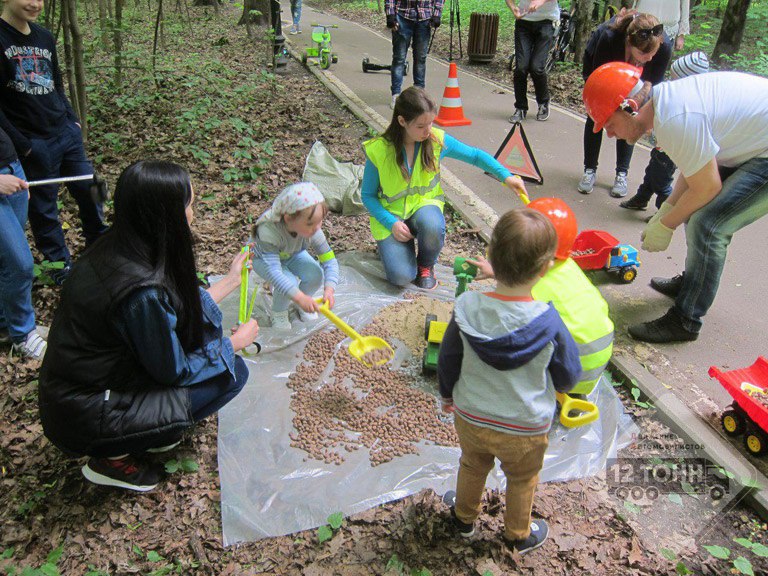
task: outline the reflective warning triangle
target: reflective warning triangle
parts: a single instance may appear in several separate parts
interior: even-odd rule
[[[543,177],[539,169],[531,148],[521,123],[514,123],[494,157],[514,174],[519,176],[525,180],[541,184],[543,184]]]

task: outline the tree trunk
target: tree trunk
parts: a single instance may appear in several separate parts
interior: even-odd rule
[[[237,25],[246,25],[250,24],[263,25],[268,25],[270,22],[270,5],[269,0],[245,0],[244,2],[242,15]],[[252,13],[254,11],[260,12],[258,14]]]
[[[71,36],[73,63],[76,90],[70,92],[75,92],[75,97],[72,98],[72,103],[80,120],[81,129],[84,141],[86,140],[88,132],[87,115],[87,104],[86,83],[84,67],[83,48],[82,35],[80,31],[77,19],[77,9],[76,0],[64,0],[62,7],[62,12],[68,14],[67,24]],[[67,76],[71,78],[69,71]]]
[[[69,94],[69,98],[75,112],[80,116],[80,114],[77,108],[78,103],[76,91],[76,85],[74,79],[73,72],[74,68],[73,64],[72,47],[71,32],[69,24],[69,13],[65,6],[62,6],[61,19],[63,34],[64,60],[64,67],[63,72],[66,79]]]
[[[106,51],[109,49],[107,15],[107,0],[98,0],[99,25],[102,48]]]
[[[575,12],[574,17],[576,21],[576,28],[574,38],[574,61],[579,64],[582,61],[584,52],[590,35],[593,29],[591,17],[592,5],[592,0],[575,0]]]
[[[152,58],[152,68],[155,85],[158,90],[160,89],[160,84],[157,78],[156,64],[156,60],[158,45],[158,41],[159,41],[164,51],[165,43],[162,29],[164,17],[163,10],[163,0],[159,0],[155,25]]]
[[[115,14],[113,34],[114,54],[114,77],[113,82],[115,87],[119,88],[122,84],[122,67],[123,63],[122,46],[122,15],[124,0],[115,0]]]
[[[719,36],[712,54],[712,58],[715,64],[722,67],[724,63],[723,56],[725,55],[732,56],[738,53],[743,36],[747,13],[752,0],[729,0],[723,19],[722,25]]]

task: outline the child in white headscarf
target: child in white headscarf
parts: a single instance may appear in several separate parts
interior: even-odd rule
[[[316,320],[319,305],[312,296],[323,285],[323,298],[332,309],[334,305],[334,293],[339,277],[338,263],[321,228],[322,223],[329,210],[324,198],[314,183],[302,182],[287,187],[277,196],[272,205],[257,221],[254,227],[252,240],[253,250],[253,270],[272,285],[273,294],[272,315],[272,328],[290,329],[289,310],[292,301],[295,306],[301,321]],[[308,247],[317,255],[317,261],[307,252]]]

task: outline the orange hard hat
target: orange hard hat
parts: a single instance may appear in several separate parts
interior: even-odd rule
[[[527,207],[537,210],[546,216],[552,223],[556,231],[558,240],[555,257],[560,260],[564,260],[570,257],[573,245],[578,232],[578,227],[576,217],[568,205],[562,199],[551,197],[546,197],[534,200],[529,203]]]
[[[625,62],[609,62],[595,69],[587,79],[583,91],[583,100],[587,113],[594,122],[594,133],[601,131],[605,123],[616,110],[625,105],[629,105],[637,112],[637,103],[628,100],[642,88],[643,82],[640,78],[642,73],[641,69]]]

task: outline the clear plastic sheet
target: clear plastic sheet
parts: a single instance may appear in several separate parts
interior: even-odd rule
[[[440,494],[454,488],[460,449],[422,444],[419,448],[420,454],[403,456],[372,468],[365,448],[346,454],[343,465],[325,464],[307,457],[306,453],[289,445],[293,414],[289,406],[292,391],[285,385],[289,376],[300,361],[304,346],[313,331],[330,329],[332,325],[322,316],[316,322],[304,323],[292,317],[293,331],[277,332],[268,327],[269,296],[260,291],[254,314],[262,327],[259,339],[262,349],[258,355],[245,357],[251,370],[248,383],[238,397],[220,411],[218,448],[224,545],[293,533],[325,524],[330,513],[341,512],[347,516],[429,488]],[[569,430],[559,425],[553,426],[541,476],[543,482],[570,479],[594,475],[605,467],[606,458],[615,457],[618,449],[629,444],[635,428],[605,375],[589,398],[599,406],[601,416],[598,421],[585,427]],[[342,282],[337,288],[334,312],[356,329],[361,329],[384,307],[402,300],[403,291],[386,283],[380,262],[368,254],[348,253],[340,257]],[[436,273],[441,285],[427,294],[431,297],[449,300],[454,298],[455,282],[450,268],[437,266]],[[221,304],[226,320],[235,323],[239,299],[236,292]],[[396,353],[392,366],[406,365],[412,357],[408,348],[396,340],[391,340]],[[488,477],[488,488],[504,489],[504,477],[498,467]],[[423,327],[423,317],[413,320]],[[260,281],[255,275],[251,275],[251,282]]]

